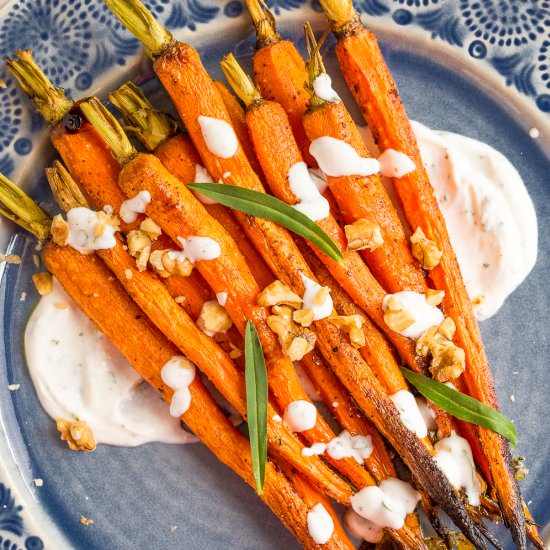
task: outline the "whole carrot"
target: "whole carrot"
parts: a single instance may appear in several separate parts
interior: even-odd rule
[[[490,406],[498,408],[493,382],[471,302],[466,291],[461,274],[433,188],[429,182],[412,129],[393,79],[386,65],[375,35],[364,26],[353,8],[350,0],[339,1],[323,0],[322,4],[326,11],[338,40],[336,53],[345,78],[381,150],[392,148],[409,156],[415,164],[415,170],[392,181],[407,220],[413,229],[421,228],[428,239],[433,240],[442,252],[441,261],[428,273],[435,287],[445,291],[443,306],[447,315],[453,319],[457,328],[456,341],[466,352],[466,370],[462,376],[468,394]],[[504,516],[509,525],[516,544],[521,548],[525,548],[524,516],[518,487],[514,477],[508,442],[501,436],[487,429],[479,428],[479,438],[488,462]]]

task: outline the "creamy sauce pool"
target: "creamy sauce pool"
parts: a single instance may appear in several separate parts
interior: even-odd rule
[[[520,175],[507,158],[499,152],[485,143],[453,133],[433,130],[413,121],[413,128],[418,140],[424,164],[435,190],[465,282],[470,298],[480,303],[475,308],[477,319],[483,320],[493,316],[500,308],[508,296],[523,282],[534,266],[537,258],[538,230],[535,209]]]
[[[187,443],[195,441],[195,437],[182,429],[179,420],[170,416],[168,405],[161,400],[156,392],[144,382],[115,348],[65,293],[58,283],[54,280],[54,291],[42,298],[31,316],[25,331],[25,351],[30,374],[42,406],[52,418],[81,419],[86,421],[92,430],[97,443],[125,446],[135,446],[154,441],[168,443]]]

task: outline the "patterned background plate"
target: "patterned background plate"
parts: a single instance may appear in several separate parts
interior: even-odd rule
[[[537,520],[544,525],[550,518],[549,423],[541,420],[548,411],[546,363],[550,354],[548,279],[550,266],[550,0],[358,0],[357,4],[369,25],[378,34],[410,115],[436,129],[456,131],[490,143],[509,157],[521,173],[534,200],[539,218],[541,250],[535,271],[496,316],[482,325],[502,409],[516,421],[521,439],[514,454],[526,456],[531,472],[521,486]],[[4,344],[0,379],[0,547],[5,550],[167,548],[217,548],[281,549],[297,545],[250,491],[199,445],[180,447],[153,444],[131,449],[101,446],[89,456],[67,452],[59,442],[52,422],[40,408],[22,357],[22,330],[37,297],[29,282],[33,241],[3,221],[0,228],[1,248],[23,256],[23,266],[0,266],[0,327]],[[138,44],[118,23],[99,0],[0,0],[0,56],[30,47],[49,77],[77,98],[113,88],[125,78],[148,70]],[[219,77],[218,60],[231,49],[244,59],[253,53],[253,36],[240,0],[152,0],[146,2],[163,24],[198,47],[208,68]],[[44,127],[1,64],[0,75],[9,86],[0,93],[0,171],[26,187],[52,211],[54,206],[41,180],[42,169],[53,156]],[[283,34],[300,42],[302,22],[309,17],[319,29],[325,25],[317,4],[301,0],[271,0]],[[339,69],[329,53],[328,70],[336,77]],[[79,520],[82,514],[95,522],[85,527]],[[348,95],[337,76],[337,88],[349,100]],[[19,391],[8,392],[8,384],[21,384]],[[33,485],[34,477],[44,479],[43,487]],[[29,299],[20,303],[21,292],[28,292]]]

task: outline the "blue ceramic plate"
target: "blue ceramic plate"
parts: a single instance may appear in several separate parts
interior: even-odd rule
[[[539,218],[541,248],[535,270],[497,315],[482,326],[502,408],[516,423],[521,438],[514,454],[526,456],[530,474],[521,486],[537,521],[544,526],[550,518],[550,476],[547,365],[550,351],[548,275],[550,271],[550,3],[546,0],[358,0],[368,25],[377,32],[410,116],[434,128],[458,132],[489,143],[505,154],[520,171],[534,200]],[[9,550],[74,549],[194,548],[285,549],[297,546],[274,517],[245,485],[199,444],[182,447],[152,444],[132,449],[102,446],[89,455],[68,452],[58,439],[53,423],[41,409],[26,369],[22,348],[23,328],[37,297],[30,283],[34,242],[9,224],[1,222],[2,249],[23,256],[22,266],[0,265],[0,325],[4,346],[0,362],[0,548]],[[0,0],[0,54],[4,56],[17,49],[31,48],[50,78],[77,97],[109,90],[126,78],[148,70],[137,43],[115,20],[99,0]],[[153,0],[147,2],[162,23],[199,48],[208,69],[219,77],[218,60],[231,49],[244,61],[253,53],[253,37],[241,1]],[[0,93],[0,170],[29,189],[48,208],[55,210],[40,174],[53,155],[41,123],[2,66],[0,76],[9,86]],[[317,5],[298,0],[271,0],[283,34],[301,43],[302,22],[309,17],[319,30],[325,24]],[[337,87],[349,101],[332,55],[327,53],[329,70],[337,79]],[[94,520],[93,526],[80,524],[81,515]],[[8,384],[21,384],[18,391],[8,392]],[[44,479],[43,487],[33,485],[34,477]],[[21,292],[27,292],[27,301],[20,302]],[[150,92],[160,89],[153,81]]]

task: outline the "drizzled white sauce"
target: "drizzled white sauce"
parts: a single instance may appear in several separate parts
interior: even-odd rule
[[[436,453],[434,459],[445,474],[453,486],[457,489],[463,489],[471,506],[477,506],[480,504],[481,484],[477,476],[471,449],[467,440],[459,436],[453,431],[449,437],[440,440],[434,445]]]
[[[287,407],[284,414],[284,421],[292,432],[302,432],[311,429],[315,426],[317,418],[317,408],[311,403],[304,400],[298,400],[290,403]]]
[[[353,457],[359,464],[364,464],[364,460],[368,458],[372,453],[373,449],[372,442],[372,438],[369,436],[356,435],[352,436],[349,432],[343,430],[337,437],[332,439],[328,444],[326,450],[327,454],[336,460],[349,457]]]
[[[487,319],[496,313],[507,297],[526,278],[536,262],[538,236],[536,214],[526,188],[520,176],[508,159],[487,144],[449,132],[433,131],[415,122],[413,128],[418,139],[422,157],[445,219],[455,253],[459,262],[469,296],[474,299],[484,295],[485,299],[476,309],[476,316],[480,319]]]
[[[206,168],[201,165],[197,164],[195,166],[195,170],[194,183],[215,183],[212,177]],[[204,204],[215,204],[218,202],[197,191],[193,191],[198,200]]]
[[[352,509],[360,516],[369,520],[381,528],[388,527],[395,529],[399,529],[403,526],[406,515],[413,512],[421,495],[413,489],[411,485],[395,478],[389,478],[381,482],[379,486],[372,486],[364,488],[350,498]]]
[[[168,407],[150,386],[146,384],[108,340],[65,293],[54,278],[54,291],[42,298],[30,318],[25,331],[25,353],[30,374],[41,404],[51,418],[84,419],[92,430],[97,443],[124,446],[134,446],[156,441],[167,443],[186,443],[196,441],[195,437],[181,429],[179,420],[170,417]]]
[[[401,390],[390,396],[390,398],[398,410],[401,421],[405,426],[408,429],[417,435],[417,437],[422,438],[426,437],[428,431],[426,423],[413,394],[406,390]]]
[[[193,237],[186,238],[178,237],[177,239],[181,246],[183,255],[193,264],[199,261],[217,259],[221,254],[221,247],[216,241],[208,237],[192,236]]]
[[[322,136],[312,141],[309,151],[317,162],[320,168],[326,175],[335,177],[356,175],[361,176],[366,176],[374,174],[378,172],[380,167],[378,160],[373,158],[366,158],[360,157],[356,150],[352,146],[346,142],[329,136]]]
[[[416,402],[419,410],[429,431],[436,431],[437,427],[435,420],[435,413],[429,405],[426,399],[421,397],[416,397]]]
[[[399,178],[415,170],[416,167],[412,159],[405,154],[390,148],[384,151],[378,158],[378,162],[380,163],[380,174],[387,177]]]
[[[96,250],[108,249],[114,247],[116,243],[115,235],[116,231],[115,227],[101,222],[97,212],[84,207],[75,207],[67,212],[68,233],[67,244],[81,253],[86,254],[90,253]],[[96,225],[101,224],[102,230],[100,234],[96,236]]]
[[[316,96],[321,99],[325,101],[332,102],[340,102],[341,100],[339,96],[332,86],[332,81],[330,76],[326,73],[321,73],[314,79],[313,84],[313,88]]]
[[[312,178],[305,162],[298,162],[291,166],[288,173],[288,178],[290,189],[299,200],[300,202],[292,206],[307,216],[313,221],[321,220],[327,217],[330,212],[330,207],[328,202],[320,193],[317,185]]]
[[[303,275],[301,275],[302,281],[305,288],[302,308],[305,309],[313,309],[313,320],[320,320],[329,317],[333,310],[333,301],[329,292],[321,304],[316,304],[316,297],[318,293],[323,287],[314,281]]]
[[[382,539],[383,533],[383,529],[368,519],[362,517],[353,510],[349,508],[344,515],[344,524],[349,535],[358,539],[361,539],[371,543],[377,543]]]
[[[321,455],[326,451],[327,445],[323,443],[315,443],[309,447],[304,447],[302,450],[302,455],[306,456],[310,456]]]
[[[326,176],[320,169],[316,168],[309,168],[308,171],[313,182],[316,186],[319,193],[322,194],[324,193],[328,186],[328,184]]]
[[[334,531],[334,523],[332,518],[325,508],[321,503],[317,503],[307,514],[307,520],[308,532],[316,544],[325,544],[331,537]]]
[[[227,302],[228,294],[227,292],[218,292],[220,293],[216,293],[216,297],[219,304],[220,305],[224,308]]]
[[[383,301],[383,308],[385,312],[387,308],[387,303],[391,296],[398,298],[404,308],[414,319],[414,323],[398,333],[404,336],[413,339],[417,339],[430,327],[441,324],[444,319],[443,314],[439,308],[428,303],[425,294],[418,293],[413,291],[403,291],[392,294],[386,295]]]
[[[145,213],[146,208],[151,200],[151,196],[148,190],[141,190],[137,195],[130,199],[126,200],[121,204],[120,211],[120,216],[123,221],[127,223],[132,223],[138,218],[138,214]]]
[[[174,391],[170,406],[170,415],[174,417],[179,417],[187,411],[191,403],[191,395],[189,387],[195,378],[196,372],[195,366],[186,358],[182,356],[173,356],[169,361],[165,363],[161,370],[161,378],[164,383]]]
[[[227,121],[200,115],[198,119],[204,141],[210,152],[218,157],[226,159],[234,156],[237,151],[239,146],[237,137],[231,125],[226,122]]]

